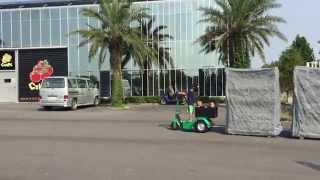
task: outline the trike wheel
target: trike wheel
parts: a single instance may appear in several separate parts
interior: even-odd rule
[[[202,121],[197,121],[199,122],[196,122],[195,126],[195,130],[200,133],[204,133],[208,131],[208,128],[206,124]]]

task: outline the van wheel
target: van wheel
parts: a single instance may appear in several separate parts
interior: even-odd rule
[[[94,106],[98,106],[100,104],[99,99],[99,97],[95,97],[94,102]]]
[[[71,104],[71,110],[76,110],[78,105],[77,104],[77,100],[76,99],[72,99]]]
[[[44,110],[48,111],[52,110],[52,107],[50,106],[44,106],[44,108],[43,106]]]

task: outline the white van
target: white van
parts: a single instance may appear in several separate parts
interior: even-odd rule
[[[68,107],[74,110],[79,106],[86,105],[98,105],[100,96],[98,88],[96,83],[88,79],[84,78],[78,78],[59,76],[54,76],[47,79],[42,82],[42,86],[40,89],[40,101],[39,99],[40,104],[44,109],[49,110],[53,107]]]

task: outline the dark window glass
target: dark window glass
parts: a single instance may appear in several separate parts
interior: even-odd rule
[[[92,81],[88,81],[89,85],[89,88],[97,88],[97,84],[96,83]]]
[[[42,88],[63,88],[65,87],[64,78],[50,78],[45,80],[44,80],[42,84]]]
[[[40,46],[40,11],[38,10],[31,10],[31,27],[32,41],[32,45],[30,46],[37,47],[35,46]]]
[[[18,11],[13,11],[12,14],[12,47],[20,47],[20,37],[21,39],[20,34],[20,12]]]
[[[11,83],[11,79],[4,79],[4,83]]]
[[[62,42],[62,45],[67,45],[68,43],[68,37],[69,39],[68,32],[68,18],[67,20],[68,15],[67,10],[69,9],[65,8],[61,8],[61,34],[60,34]]]
[[[60,13],[58,8],[56,9],[51,9],[50,14],[51,12],[51,34],[52,46],[56,46],[60,45],[60,17],[59,13]]]
[[[87,88],[87,84],[86,80],[78,79],[77,81],[79,89],[80,88]]]
[[[69,32],[72,32],[78,30],[78,23],[77,12],[77,8],[68,8],[69,26]],[[72,45],[78,46],[79,45],[78,38],[79,35],[77,34],[73,34],[75,35],[70,35],[69,39],[70,41],[68,42]]]
[[[41,31],[42,43],[41,41],[42,46],[46,46],[50,45],[50,18],[49,9],[45,9],[41,10]]]
[[[77,81],[74,79],[69,79],[68,82],[68,87],[71,88],[77,88]]]
[[[22,20],[21,18],[22,30],[22,47],[30,47],[30,38],[31,40],[30,35],[30,11],[28,10],[24,10],[22,11],[21,12],[21,16]]]
[[[2,13],[2,23],[3,33],[2,38],[4,47],[11,47],[11,42],[12,44],[11,39],[11,12],[7,11],[3,12]]]

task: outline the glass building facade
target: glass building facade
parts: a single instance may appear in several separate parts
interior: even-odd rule
[[[210,7],[214,6],[214,0],[164,0],[160,1],[147,1],[134,3],[134,6],[146,7],[149,8],[149,13],[155,18],[154,27],[164,25],[168,27],[162,32],[174,37],[160,44],[164,47],[170,48],[170,54],[173,66],[165,69],[157,66],[152,66],[152,68],[140,70],[132,60],[124,67],[124,78],[128,80],[131,87],[131,91],[130,95],[141,96],[157,96],[162,94],[169,85],[173,86],[178,90],[187,89],[196,84],[200,86],[200,95],[207,96],[224,96],[224,74],[223,65],[219,63],[218,55],[214,53],[208,54],[201,53],[201,47],[194,41],[205,32],[205,24],[198,23],[202,15],[198,9],[201,7]],[[74,76],[93,75],[100,79],[99,74],[97,57],[89,59],[89,46],[78,47],[83,38],[79,35],[70,35],[69,33],[78,29],[88,28],[88,25],[95,26],[99,26],[99,21],[82,15],[83,8],[91,8],[99,10],[98,4],[89,4],[85,5],[76,5],[60,6],[5,9],[0,9],[0,29],[1,49],[32,48],[41,48],[45,47],[52,48],[56,48],[66,47],[68,50],[68,69],[69,75]],[[110,66],[108,56],[101,68],[102,71],[110,71]]]

